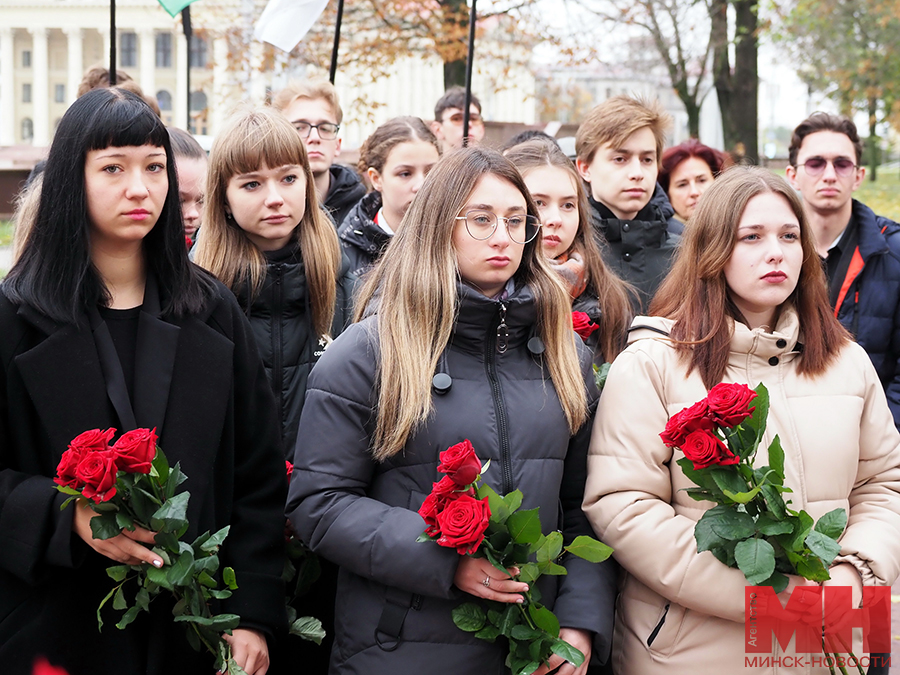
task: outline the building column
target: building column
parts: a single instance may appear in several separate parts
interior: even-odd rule
[[[16,144],[15,106],[14,64],[14,52],[13,45],[14,33],[12,28],[4,26],[0,30],[0,146],[8,146]]]
[[[227,67],[228,63],[228,48],[227,37],[216,35],[209,38],[209,46],[213,60],[213,75],[211,95],[209,99],[209,129],[210,135],[215,135],[221,127],[227,110],[231,106],[225,105],[228,98],[229,78]]]
[[[187,70],[189,59],[189,47],[187,39],[181,31],[173,31],[173,47],[175,51],[176,86],[174,94],[173,111],[173,125],[179,128],[186,129],[189,103],[187,93]]]
[[[143,28],[138,32],[139,40],[140,86],[146,96],[156,97],[155,69],[155,31],[151,28]]]
[[[97,30],[101,37],[102,38],[103,46],[100,62],[104,68],[109,68],[111,40],[109,28],[98,28]],[[117,70],[121,70],[121,68],[117,60]]]
[[[264,70],[263,66],[264,50],[264,42],[257,40],[253,40],[250,44],[250,97],[255,105],[261,105],[265,103],[266,89],[266,82],[268,75]]]
[[[83,76],[84,67],[83,62],[83,48],[84,30],[81,28],[66,28],[64,31],[67,38],[67,45],[68,49],[67,60],[67,85],[66,98],[69,105],[77,99],[77,91]]]
[[[48,146],[52,135],[49,117],[49,74],[47,28],[36,28],[31,30],[33,43],[32,50],[32,71],[34,75],[32,89],[34,136],[33,145],[40,147]]]

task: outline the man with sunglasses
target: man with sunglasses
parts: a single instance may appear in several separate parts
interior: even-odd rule
[[[294,125],[305,144],[319,200],[335,224],[339,226],[352,208],[365,194],[366,190],[356,172],[352,168],[334,162],[341,149],[341,140],[338,135],[342,118],[342,112],[335,87],[326,80],[306,80],[292,82],[273,98],[273,106],[283,114]]]
[[[447,90],[435,105],[434,120],[431,124],[431,129],[440,142],[444,153],[463,147],[463,114],[465,107],[465,88],[458,86],[454,86]],[[479,144],[484,137],[485,131],[481,103],[477,97],[470,95],[470,111],[468,145],[473,146]]]
[[[848,118],[817,111],[794,129],[789,150],[790,165],[785,172],[793,186],[801,192],[805,211],[828,278],[831,303],[837,317],[869,354],[886,391],[896,424],[900,427],[900,253],[900,225],[875,213],[864,204],[851,197],[865,178],[865,168],[861,166],[862,145],[855,124]]]

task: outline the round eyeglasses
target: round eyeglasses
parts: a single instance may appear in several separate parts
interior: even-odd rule
[[[468,235],[477,240],[487,240],[492,236],[496,229],[499,221],[504,221],[509,236],[512,241],[522,244],[528,243],[536,237],[542,224],[536,216],[523,214],[506,217],[500,217],[490,211],[476,210],[470,210],[463,216],[458,216],[455,220],[464,220]]]
[[[823,173],[829,162],[832,164],[836,175],[843,177],[849,176],[858,166],[850,159],[846,157],[839,157],[832,159],[817,156],[807,159],[802,165],[805,169],[806,173],[811,176],[817,176]]]
[[[312,129],[316,129],[320,139],[325,140],[332,140],[336,139],[340,126],[336,124],[328,122],[323,122],[319,124],[313,124],[303,121],[294,121],[292,124],[302,138],[308,138]]]

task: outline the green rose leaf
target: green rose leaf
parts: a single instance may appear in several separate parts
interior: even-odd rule
[[[688,495],[688,496],[697,501],[708,501],[713,502],[714,500],[710,491],[702,488],[682,488]]]
[[[524,511],[518,511],[512,514],[507,521],[507,526],[512,537],[517,543],[524,544],[532,544],[538,541],[541,536],[541,525],[538,513],[539,510],[537,508]]]
[[[847,522],[847,512],[842,508],[837,508],[823,515],[816,523],[814,529],[828,537],[835,539],[839,538],[845,529]]]
[[[91,518],[90,523],[93,538],[97,539],[106,540],[119,535],[122,529],[117,523],[115,512],[106,512]]]
[[[788,577],[778,572],[774,572],[767,580],[759,585],[764,585],[771,586],[776,594],[785,590],[788,584]]]
[[[221,529],[207,538],[200,546],[200,550],[208,553],[213,552],[223,543],[229,532],[231,526],[226,526]]]
[[[167,572],[168,568],[164,566],[163,568],[157,568],[153,566],[147,566],[146,575],[149,581],[170,591],[173,590],[173,586],[169,580]]]
[[[168,480],[170,469],[167,459],[161,448],[157,447],[156,454],[151,464],[150,476],[158,479],[158,483],[161,484],[167,480]]]
[[[194,562],[193,549],[188,549],[188,551],[184,552],[171,567],[167,568],[167,575],[170,582],[173,586],[182,586],[188,584],[193,574]]]
[[[320,620],[314,617],[309,616],[305,616],[299,618],[292,622],[289,631],[291,635],[295,635],[303,639],[314,643],[320,645],[325,637],[326,633]]]
[[[776,486],[767,484],[760,487],[761,491],[772,514],[778,519],[784,519],[787,514],[786,506],[779,490]]]
[[[748,486],[746,482],[738,470],[731,465],[726,467],[713,467],[709,469],[710,474],[718,487],[726,494],[726,492],[737,493],[745,492]]]
[[[744,512],[738,512],[725,505],[720,505],[706,511],[698,522],[695,528],[695,535],[698,545],[698,553],[720,545],[726,541],[736,541],[748,538],[755,533],[755,524],[751,516]]]
[[[121,630],[128,626],[132,622],[137,618],[137,616],[141,610],[138,606],[134,606],[128,609],[120,621],[116,624],[116,628]]]
[[[584,654],[579,650],[563,640],[555,639],[551,646],[552,653],[561,657],[578,667],[584,662]]]
[[[113,608],[117,610],[125,610],[127,607],[127,603],[125,597],[124,592],[120,584],[116,589],[113,598]]]
[[[514,604],[507,606],[501,613],[500,621],[497,625],[498,629],[503,635],[510,636],[513,628],[516,626],[519,620],[519,608]]]
[[[213,631],[220,632],[236,628],[240,622],[240,616],[235,614],[220,614],[210,617],[185,615],[174,617],[174,622],[183,622],[194,623],[208,628]]]
[[[840,545],[832,538],[818,531],[812,530],[806,538],[805,542],[813,554],[821,558],[826,567],[830,565],[834,559],[840,552]]]
[[[811,555],[796,564],[796,573],[801,576],[812,581],[821,582],[828,580],[830,576],[828,571],[820,558],[815,555]]]
[[[520,573],[518,577],[519,581],[530,584],[536,580],[541,575],[537,564],[533,562],[529,562],[520,567]]]
[[[591,537],[582,535],[576,538],[564,549],[573,555],[593,563],[598,563],[603,561],[610,557],[613,552],[612,548]]]
[[[805,541],[808,535],[812,532],[814,523],[812,518],[806,511],[801,511],[788,519],[792,521],[794,534],[789,546],[789,550],[794,552],[801,551],[806,547]]]
[[[546,536],[543,544],[536,552],[537,561],[541,563],[554,560],[561,554],[563,543],[563,537],[560,532],[554,531]]]
[[[683,457],[675,462],[681,467],[683,472],[687,478],[697,485],[716,494],[720,494],[720,490],[711,474],[709,469],[702,469],[698,470],[694,469],[692,462],[686,458]]]
[[[763,535],[771,536],[791,533],[793,529],[790,521],[780,520],[776,520],[767,514],[761,514],[757,520],[756,525],[758,531]]]
[[[223,581],[227,587],[231,590],[236,590],[238,587],[234,570],[230,567],[224,567],[222,575]]]
[[[559,621],[553,612],[542,605],[533,602],[527,609],[530,617],[537,627],[554,637],[558,637],[560,628]]]
[[[492,643],[499,637],[501,633],[497,627],[492,625],[487,625],[483,628],[475,633],[475,637]]]
[[[107,568],[106,571],[107,575],[115,582],[120,582],[124,580],[131,568],[127,565],[115,565]]]
[[[502,498],[511,515],[522,505],[523,496],[522,492],[519,490],[515,490]]]
[[[486,617],[484,610],[478,605],[474,603],[465,603],[451,610],[451,615],[455,625],[462,630],[468,632],[476,632],[485,627]]]
[[[525,624],[519,624],[512,627],[511,633],[511,637],[516,640],[523,641],[531,641],[541,637],[543,632],[533,629]]]
[[[753,500],[760,491],[761,487],[757,487],[747,492],[741,492],[735,493],[728,490],[723,490],[724,495],[736,503],[746,504]]]
[[[126,513],[122,511],[118,511],[116,514],[116,522],[120,529],[121,530],[126,530],[133,531],[135,527],[134,520]]]
[[[540,662],[529,661],[516,670],[514,670],[515,675],[530,675],[536,671],[540,666]]]
[[[784,468],[785,454],[777,434],[770,444],[768,449],[769,463],[770,468],[777,473],[777,477],[771,477],[776,484],[783,485],[784,475]]]
[[[605,362],[600,365],[594,364],[593,367],[595,383],[598,390],[602,390],[605,384],[611,364],[610,362]]]
[[[736,562],[740,570],[745,574],[748,584],[757,585],[769,578],[774,573],[775,563],[774,547],[763,539],[750,539],[737,543],[734,554]]]
[[[189,492],[184,492],[174,496],[168,500],[155,512],[151,518],[151,527],[154,531],[175,532],[187,523],[187,511],[189,496]]]

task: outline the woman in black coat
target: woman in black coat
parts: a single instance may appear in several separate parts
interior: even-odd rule
[[[539,507],[544,533],[560,528],[567,539],[591,532],[581,510],[590,422],[597,400],[588,354],[572,332],[569,301],[540,254],[536,208],[514,166],[493,150],[475,148],[458,151],[437,164],[414,200],[384,258],[362,290],[359,314],[369,314],[334,341],[313,371],[302,417],[287,510],[295,529],[316,552],[340,565],[335,643],[331,663],[331,674],[506,673],[504,645],[487,643],[454,627],[450,611],[472,596],[514,603],[525,586],[480,559],[459,555],[455,550],[415,541],[426,525],[416,512],[438,478],[438,453],[468,438],[482,461],[492,461],[483,479],[502,494],[521,488],[526,508]],[[609,649],[615,580],[612,566],[568,560],[569,576],[541,579],[541,598],[561,618],[562,637],[590,656],[593,648],[603,661]],[[549,664],[564,675],[584,673],[554,656]]]
[[[269,664],[267,638],[281,630],[284,621],[281,554],[283,482],[270,480],[282,470],[273,400],[246,320],[228,290],[187,261],[174,165],[166,129],[142,99],[119,89],[100,89],[81,97],[63,116],[50,151],[37,220],[23,252],[3,284],[0,299],[0,537],[0,655],[3,673],[28,674],[39,654],[75,675],[211,671],[213,659],[190,649],[183,627],[172,620],[172,600],[163,594],[125,630],[116,630],[111,613],[98,633],[96,608],[113,585],[104,570],[114,562],[163,564],[150,547],[154,534],[139,528],[107,540],[94,540],[89,527],[93,511],[78,504],[60,511],[64,499],[51,480],[70,439],[90,428],[155,428],[170,462],[181,461],[190,495],[187,541],[230,524],[230,532],[220,552],[221,563],[234,568],[240,588],[216,610],[240,614],[241,623],[228,638],[236,660],[251,675],[264,675]]]

